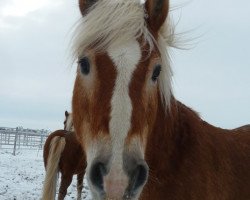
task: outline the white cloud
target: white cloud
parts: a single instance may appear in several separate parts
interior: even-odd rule
[[[0,0],[0,21],[3,19],[7,28],[2,29],[0,23],[0,73],[2,77],[0,80],[0,125],[12,126],[14,127],[20,124],[25,127],[58,129],[61,128],[65,109],[70,110],[71,106],[71,97],[75,70],[68,70],[70,64],[67,59],[68,41],[71,37],[69,33],[73,25],[80,15],[77,2],[66,1],[59,5],[62,0],[53,0],[59,4],[53,3],[44,4],[35,11],[30,11],[24,16],[11,16],[1,17],[2,11],[1,9],[14,4],[11,0],[8,0],[4,3]]]
[[[1,15],[5,17],[7,16],[18,17],[22,17],[30,13],[49,5],[53,5],[57,4],[61,2],[60,0],[55,1],[45,0],[33,1],[35,0],[12,0],[10,4],[8,4],[1,9]]]
[[[62,0],[56,0],[52,1],[48,0],[41,0],[37,1],[33,0],[8,0],[10,1],[5,1],[0,4],[1,5],[0,10],[0,28],[13,28],[13,24],[11,23],[13,19],[17,19],[25,17],[31,13],[33,13],[39,10],[46,8],[52,8],[62,4]]]

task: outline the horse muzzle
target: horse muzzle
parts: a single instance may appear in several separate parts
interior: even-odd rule
[[[95,161],[90,168],[89,175],[89,181],[93,188],[100,198],[98,199],[107,200],[131,200],[137,198],[143,187],[147,181],[148,177],[148,170],[149,172],[148,166],[144,160],[138,159],[132,158],[134,159],[128,159],[124,160],[122,165],[120,167],[116,165],[113,166],[108,163],[104,163],[99,161]]]

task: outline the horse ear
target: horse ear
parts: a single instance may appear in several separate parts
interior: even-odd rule
[[[69,115],[68,111],[65,111],[65,117],[68,117]]]
[[[146,0],[145,5],[146,10],[148,15],[148,22],[149,26],[153,31],[158,32],[161,27],[165,21],[169,11],[169,0]]]
[[[83,16],[87,14],[87,10],[95,3],[98,1],[96,0],[79,0],[79,6],[81,13]]]

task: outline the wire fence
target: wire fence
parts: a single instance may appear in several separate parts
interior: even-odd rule
[[[35,131],[37,130],[27,130],[29,129],[24,130],[16,128],[17,129],[13,129],[9,128],[11,129],[0,130],[0,149],[13,149],[13,155],[15,155],[17,149],[42,149],[47,138],[49,134],[49,131],[45,130]]]

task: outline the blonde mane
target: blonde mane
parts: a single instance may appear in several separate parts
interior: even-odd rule
[[[140,3],[140,0],[98,0],[87,12],[86,16],[82,18],[76,28],[74,37],[73,38],[73,55],[75,60],[83,56],[86,49],[91,49],[97,52],[104,52],[111,46],[118,46],[132,40],[142,38],[144,39],[145,43],[148,43],[150,48],[149,55],[154,47],[158,48],[160,52],[162,60],[162,72],[159,78],[159,85],[162,96],[163,103],[167,106],[169,105],[172,92],[172,72],[170,64],[170,58],[168,52],[168,47],[174,46],[174,29],[169,20],[167,19],[159,32],[158,41],[154,39],[147,27],[146,18],[148,17],[145,11],[144,4]]]

